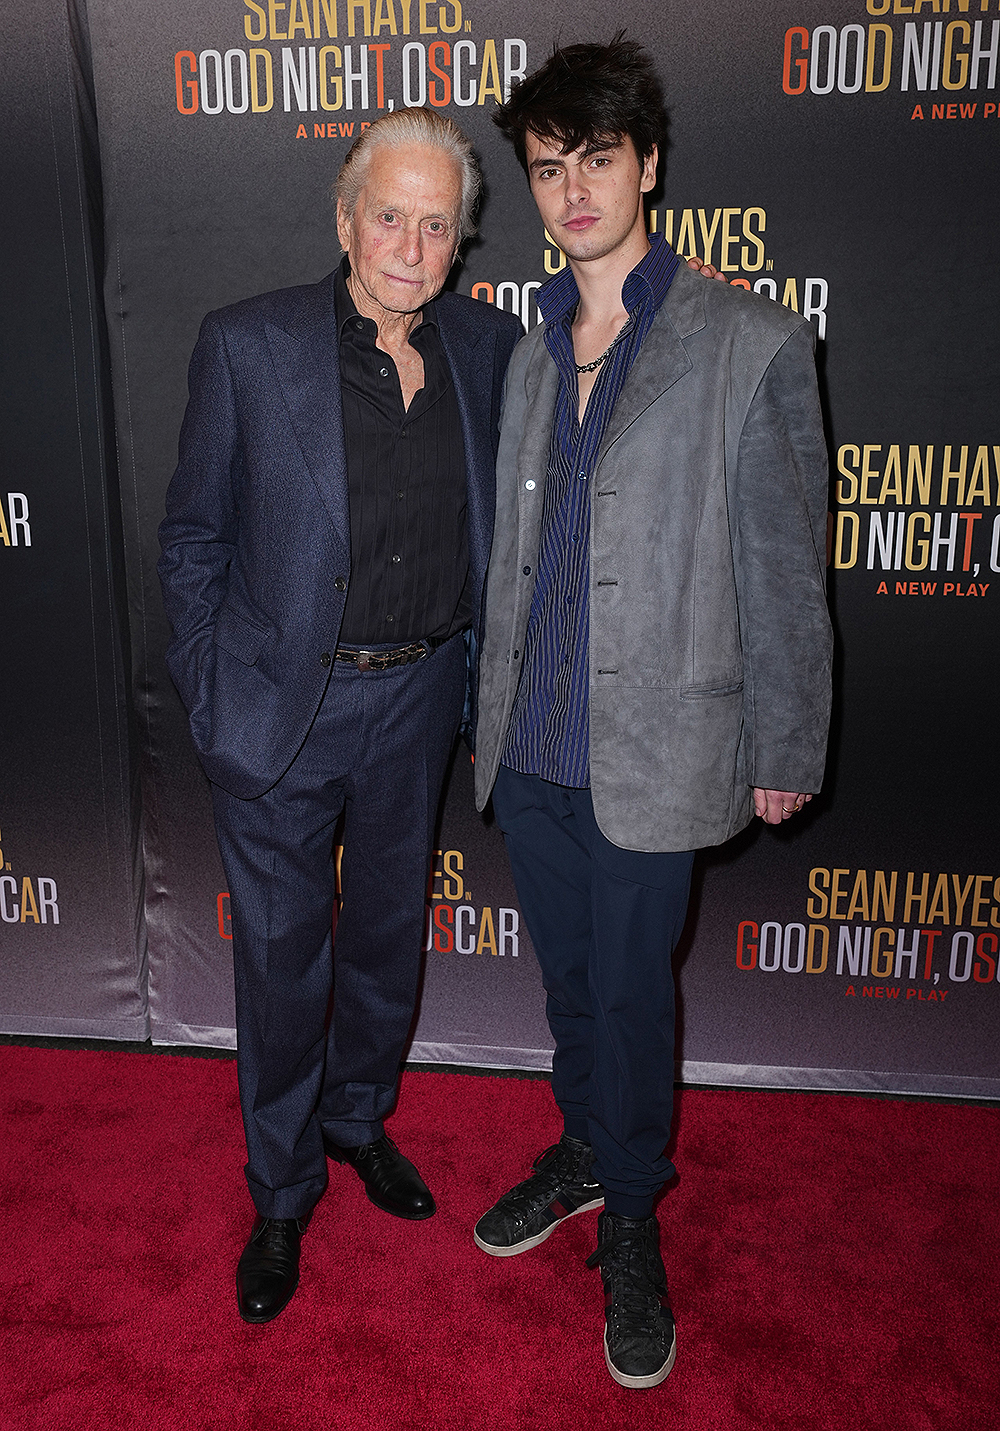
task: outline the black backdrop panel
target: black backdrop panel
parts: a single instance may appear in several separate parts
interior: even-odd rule
[[[603,6],[572,2],[542,19],[533,5],[382,0],[199,1],[95,0],[90,7],[108,221],[107,279],[139,698],[147,748],[147,840],[153,1036],[165,1041],[229,1042],[232,1025],[224,888],[212,842],[206,790],[161,660],[166,634],[153,575],[155,532],[176,447],[187,359],[205,310],[267,288],[319,278],[338,258],[328,189],[353,134],[386,107],[425,100],[452,115],[475,139],[488,181],[481,231],[454,280],[460,290],[536,319],[532,292],[562,261],[544,235],[513,157],[490,126],[489,109],[507,79],[536,66],[555,42],[607,37],[619,24],[652,47],[665,77],[673,118],[665,181],[650,220],[683,250],[712,258],[734,280],[809,314],[820,334],[820,368],[831,443],[831,591],[838,637],[838,702],[828,785],[796,832],[755,830],[700,859],[696,906],[681,956],[684,1070],[689,1078],[988,1094],[997,1091],[999,873],[988,802],[995,780],[997,514],[1000,453],[995,419],[997,266],[998,7],[831,0],[806,17],[788,0],[698,5],[622,3],[610,22]],[[423,1005],[414,1047],[426,1056],[539,1066],[547,1050],[538,983],[495,832],[469,814],[467,771],[459,764],[444,816]]]
[[[0,771],[0,1028],[8,1033],[143,1038],[148,1034],[137,807],[126,700],[123,573],[112,443],[107,440],[109,405],[99,291],[99,188],[92,112],[86,84],[86,51],[68,29],[65,8],[19,9],[7,32],[1,222],[4,344],[0,365],[3,399],[0,421],[0,696],[3,737]]]

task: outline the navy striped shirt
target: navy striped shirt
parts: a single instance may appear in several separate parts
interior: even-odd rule
[[[502,762],[520,772],[579,789],[589,786],[589,579],[590,485],[597,456],[616,401],[678,267],[678,258],[666,241],[653,236],[650,250],[623,283],[622,302],[630,317],[601,368],[586,405],[582,427],[578,419],[579,396],[571,327],[580,296],[570,267],[536,292],[538,308],[546,322],[544,342],[560,374],[546,479],[539,558],[527,630],[522,671]]]

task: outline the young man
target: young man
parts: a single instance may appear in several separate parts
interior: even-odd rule
[[[537,293],[545,323],[519,344],[508,372],[481,666],[476,772],[479,807],[492,797],[543,974],[555,1047],[552,1088],[564,1119],[564,1136],[475,1226],[477,1246],[496,1256],[516,1255],[541,1243],[565,1218],[603,1204],[596,1253],[606,1291],[605,1357],[612,1377],[629,1388],[656,1386],[673,1366],[676,1346],[653,1202],[674,1169],[667,1158],[674,1072],[672,951],[684,923],[694,849],[724,842],[757,815],[775,825],[799,811],[821,785],[828,719],[831,637],[824,592],[826,453],[815,381],[812,328],[794,313],[739,289],[704,281],[681,266],[667,243],[648,239],[643,198],[653,187],[666,124],[661,87],[641,46],[618,39],[608,46],[580,45],[561,50],[515,90],[496,121],[514,144],[545,226],[568,257],[568,268]]]

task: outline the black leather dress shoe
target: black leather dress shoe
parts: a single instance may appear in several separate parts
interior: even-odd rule
[[[251,1323],[264,1323],[273,1319],[283,1310],[296,1290],[299,1279],[299,1260],[301,1236],[307,1219],[287,1219],[265,1218],[258,1214],[247,1244],[238,1263],[237,1274],[238,1307],[242,1319]]]
[[[394,1215],[411,1220],[423,1220],[435,1214],[436,1206],[432,1195],[412,1163],[401,1154],[395,1144],[386,1134],[376,1141],[356,1148],[342,1147],[324,1136],[324,1144],[328,1156],[337,1162],[350,1164],[364,1182],[368,1198],[379,1208]]]

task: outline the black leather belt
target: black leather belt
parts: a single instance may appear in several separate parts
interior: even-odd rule
[[[336,660],[350,663],[362,671],[372,670],[381,671],[398,666],[410,664],[425,658],[441,645],[446,638],[434,636],[402,647],[383,651],[371,651],[340,647],[336,649],[335,656]]]

